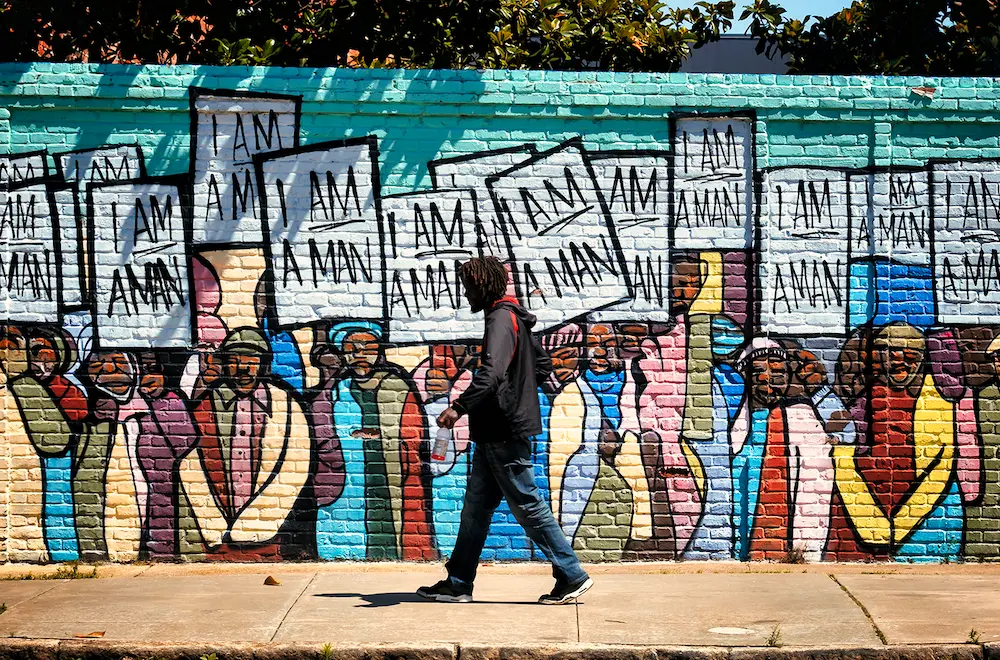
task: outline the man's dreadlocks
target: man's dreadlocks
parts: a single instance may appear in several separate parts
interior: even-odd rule
[[[466,286],[477,291],[484,303],[488,306],[504,297],[507,287],[508,274],[502,263],[496,257],[488,256],[483,258],[474,258],[462,264],[460,274]]]

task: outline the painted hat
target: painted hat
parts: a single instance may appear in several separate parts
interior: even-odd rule
[[[255,328],[242,328],[236,330],[230,334],[221,346],[221,350],[226,353],[244,355],[264,355],[270,351],[270,345],[263,333]]]

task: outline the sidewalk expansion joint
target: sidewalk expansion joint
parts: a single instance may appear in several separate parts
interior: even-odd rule
[[[876,635],[883,645],[889,646],[887,638],[876,622],[867,608],[848,588],[839,581],[835,575],[831,573],[827,576],[837,584],[840,588],[860,609],[868,620]]]
[[[579,602],[575,600],[574,603],[574,607],[576,622],[577,643],[579,643],[583,640],[581,638],[580,615],[580,606]]]
[[[306,591],[318,577],[319,573],[314,573],[308,582],[302,588],[299,593],[291,603],[283,615],[279,623],[269,641],[274,642],[277,635],[290,613]]]

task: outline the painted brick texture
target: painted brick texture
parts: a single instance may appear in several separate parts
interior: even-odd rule
[[[556,367],[537,391],[544,429],[532,441],[534,482],[581,559],[594,560],[1000,561],[1000,81],[991,79],[303,69],[0,64],[0,558],[11,561],[140,560],[278,561],[283,559],[428,561],[448,557],[455,545],[475,444],[465,418],[450,432],[444,459],[431,457],[438,415],[468,387],[478,363],[483,322],[464,299],[457,267],[468,258],[492,254],[509,266],[508,292],[537,317],[536,332]],[[495,511],[482,558],[509,561],[543,559],[504,502]]]

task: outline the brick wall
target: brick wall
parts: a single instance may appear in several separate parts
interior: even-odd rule
[[[952,561],[1000,559],[1000,192],[999,83],[989,79],[956,79],[457,71],[400,71],[1,64],[0,69],[0,389],[0,555],[11,561],[115,560],[438,559],[453,549],[474,446],[464,419],[451,434],[444,461],[430,457],[437,415],[467,388],[477,365],[482,321],[467,309],[455,268],[471,256],[494,254],[510,267],[509,290],[538,318],[534,330],[555,359],[555,372],[537,390],[544,430],[532,440],[535,482],[582,559],[597,561],[683,559]],[[484,559],[540,559],[505,503],[494,514]]]

